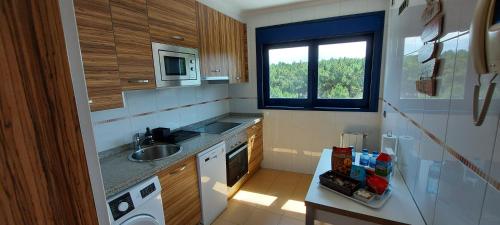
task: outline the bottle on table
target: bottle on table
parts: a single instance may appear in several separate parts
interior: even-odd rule
[[[369,161],[369,167],[374,168],[375,168],[376,164],[376,160],[378,156],[378,152],[377,151],[373,151]]]
[[[368,166],[369,164],[370,157],[368,153],[368,149],[364,149],[363,148],[362,153],[360,157],[360,161],[359,164],[363,166]]]

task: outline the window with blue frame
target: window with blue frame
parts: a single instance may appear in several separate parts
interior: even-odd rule
[[[383,39],[384,12],[368,13],[266,27],[257,28],[256,32],[258,105],[260,109],[320,110],[345,111],[367,111],[374,112],[378,110],[378,101],[382,45]]]

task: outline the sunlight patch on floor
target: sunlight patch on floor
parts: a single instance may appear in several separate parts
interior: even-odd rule
[[[305,214],[306,212],[306,208],[304,202],[300,201],[293,200],[289,200],[280,208],[283,210],[285,210],[293,212]]]
[[[267,195],[258,193],[241,190],[232,198],[234,199],[247,202],[261,205],[265,206],[269,206],[278,198],[275,196]]]

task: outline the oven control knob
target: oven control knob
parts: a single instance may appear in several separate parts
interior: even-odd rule
[[[191,69],[189,70],[194,71],[194,68],[192,67],[189,68]]]
[[[190,60],[190,63],[193,64],[195,62],[192,60]]]
[[[122,202],[118,205],[118,209],[120,212],[124,212],[127,211],[128,207],[129,209],[129,204],[126,202]]]

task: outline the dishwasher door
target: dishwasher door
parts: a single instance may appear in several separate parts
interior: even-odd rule
[[[202,224],[208,225],[212,223],[217,217],[227,206],[227,193],[226,168],[226,154],[225,143],[222,142],[202,152],[197,155],[197,162],[199,177],[199,181],[202,209]]]

